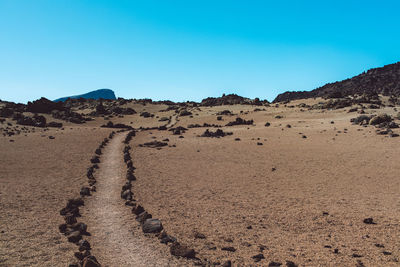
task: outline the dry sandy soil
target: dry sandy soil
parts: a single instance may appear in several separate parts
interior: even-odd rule
[[[64,236],[59,234],[58,225],[63,222],[63,218],[59,215],[59,211],[63,206],[68,198],[79,195],[79,189],[85,182],[86,167],[90,164],[89,160],[95,149],[101,141],[112,130],[103,128],[65,127],[65,130],[50,130],[36,129],[35,133],[22,134],[10,137],[0,137],[0,250],[0,266],[66,266],[73,258],[73,252],[76,246],[67,242]],[[48,138],[53,135],[55,139]]]
[[[177,118],[175,127],[204,122],[224,125],[238,117],[255,120],[254,125],[243,125],[221,128],[234,134],[219,138],[198,137],[208,128],[191,128],[179,138],[170,131],[148,130],[138,132],[131,143],[136,178],[134,188],[135,198],[155,217],[160,219],[168,233],[195,250],[199,259],[214,265],[231,260],[234,266],[266,266],[273,261],[285,265],[288,260],[303,266],[400,266],[400,218],[399,139],[376,134],[373,126],[364,127],[352,125],[348,120],[359,115],[342,109],[334,111],[319,110],[303,111],[299,108],[277,107],[266,107],[264,111],[254,112],[255,106],[236,105],[193,109],[193,118],[187,116]],[[0,266],[67,266],[73,259],[76,246],[68,242],[58,231],[58,225],[64,221],[58,213],[68,198],[78,195],[80,187],[86,183],[86,169],[95,149],[112,130],[97,127],[106,122],[100,118],[82,125],[67,125],[64,130],[51,130],[0,138]],[[104,266],[186,266],[194,262],[174,258],[169,255],[167,246],[159,244],[158,238],[145,237],[119,195],[124,176],[121,141],[124,134],[119,134],[107,146],[101,158],[100,170],[95,174],[98,181],[96,193],[85,201],[81,220],[87,223],[94,254]],[[164,125],[158,118],[172,116],[174,112],[159,112],[167,106],[137,105],[134,110],[155,113],[155,118],[145,118],[135,115],[111,119],[116,122],[146,127]],[[159,149],[138,146],[146,142],[169,138],[168,145]],[[226,109],[238,114],[217,120],[216,112]],[[391,107],[384,110],[366,110],[371,113],[396,113]],[[252,257],[261,253],[266,258],[256,263]],[[363,219],[373,217],[375,224],[364,224]],[[234,252],[221,249],[227,247],[234,247]],[[265,127],[267,121],[272,125]]]
[[[267,108],[267,111],[253,112],[240,117],[255,120],[255,126],[243,125],[223,128],[224,131],[232,131],[233,135],[220,138],[197,137],[207,128],[189,129],[182,138],[165,131],[140,132],[132,142],[134,163],[137,168],[137,198],[151,213],[159,215],[169,233],[193,247],[203,257],[214,263],[222,263],[229,259],[236,265],[267,265],[272,261],[283,263],[292,261],[301,266],[354,266],[362,263],[366,266],[399,266],[400,252],[400,206],[399,197],[400,181],[398,177],[400,167],[396,159],[400,156],[399,139],[376,135],[373,126],[364,127],[351,125],[349,120],[357,114],[340,111],[309,111],[301,112],[299,108],[287,109],[283,108]],[[191,123],[207,123],[225,124],[237,116],[223,116],[223,121],[217,121],[214,113],[227,108],[237,114],[242,110],[254,110],[254,107],[226,106],[202,109],[199,116],[181,118],[178,125],[186,126]],[[159,150],[137,146],[154,139],[161,141],[168,137],[170,146]],[[265,258],[256,264],[251,256],[263,253]],[[364,224],[363,220],[371,216],[377,224]],[[224,247],[234,247],[236,252],[220,250]],[[202,233],[204,238],[196,238],[196,233]],[[270,127],[263,126],[267,121],[271,123]],[[275,119],[278,114],[284,118]]]

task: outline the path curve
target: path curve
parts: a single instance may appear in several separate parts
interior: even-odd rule
[[[178,115],[172,115],[170,120],[169,123],[166,124],[166,127],[169,128],[173,127],[177,122],[178,121],[177,118],[178,120]]]
[[[182,266],[177,259],[172,257],[168,252],[168,247],[159,243],[157,239],[144,236],[128,207],[124,205],[124,201],[120,197],[121,186],[125,183],[126,168],[123,161],[123,145],[122,143],[127,133],[118,133],[110,141],[103,151],[101,158],[100,168],[95,174],[97,181],[97,191],[88,200],[82,213],[88,225],[88,228],[92,236],[88,237],[92,247],[92,253],[96,257],[103,267],[110,266]]]

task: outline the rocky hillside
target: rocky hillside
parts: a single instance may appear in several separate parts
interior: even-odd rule
[[[84,99],[96,99],[94,100],[101,99],[108,99],[115,100],[116,98],[115,94],[114,94],[113,90],[109,89],[97,89],[99,90],[92,91],[88,93],[80,95],[70,96],[68,97],[64,97],[54,100],[54,102],[63,102],[67,100],[68,98],[75,99],[83,98]]]
[[[262,100],[261,102],[259,98],[251,99],[239,96],[235,94],[231,94],[225,95],[224,93],[221,97],[217,97],[217,98],[213,97],[209,97],[205,99],[202,100],[200,104],[202,106],[210,106],[229,105],[242,104],[259,105],[266,104],[269,102],[266,100]]]
[[[341,81],[327,84],[311,91],[298,91],[286,92],[278,95],[273,102],[280,102],[315,97],[334,98],[338,98],[351,95],[374,94],[378,94],[400,96],[400,62],[399,62],[379,68],[371,69],[357,76]]]

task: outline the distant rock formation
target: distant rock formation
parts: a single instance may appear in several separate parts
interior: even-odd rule
[[[200,104],[202,106],[210,106],[229,105],[242,104],[259,105],[268,104],[268,101],[265,100],[261,101],[257,98],[254,99],[254,100],[233,94],[229,94],[227,95],[223,94],[221,97],[217,97],[217,98],[213,97],[209,97],[205,99],[202,100]]]
[[[332,98],[339,98],[351,95],[370,95],[381,94],[389,96],[400,96],[400,62],[399,62],[379,68],[371,69],[357,76],[341,81],[333,83],[329,83],[323,86],[310,91],[289,91],[278,95],[273,102],[281,102],[293,100],[317,97]]]
[[[101,99],[115,100],[117,98],[116,97],[113,90],[109,89],[97,89],[99,90],[92,91],[85,94],[78,95],[66,97],[64,97],[54,100],[54,102],[63,102],[70,98],[73,99],[77,99],[81,98],[86,99],[92,99],[96,100]]]
[[[43,97],[39,99],[31,102],[27,102],[26,110],[27,112],[38,113],[45,113],[49,114],[50,113],[54,110],[64,111],[66,109],[63,104],[64,103],[56,103],[47,99]]]

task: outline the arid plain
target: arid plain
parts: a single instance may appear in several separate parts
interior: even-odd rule
[[[184,105],[171,105],[141,101],[109,101],[104,104],[134,109],[136,114],[103,116],[91,115],[92,120],[79,124],[53,119],[47,114],[47,121],[63,122],[62,128],[17,126],[14,120],[7,118],[1,123],[0,152],[0,266],[66,266],[79,263],[76,246],[59,232],[59,225],[65,222],[60,212],[69,198],[79,197],[79,190],[87,184],[87,169],[97,147],[112,131],[116,132],[100,155],[99,169],[94,172],[97,190],[83,196],[85,203],[77,219],[86,223],[90,236],[85,237],[91,244],[91,252],[102,266],[281,266],[400,266],[400,248],[399,151],[398,146],[400,130],[393,127],[390,131],[381,133],[375,124],[349,122],[355,117],[387,114],[392,123],[399,123],[396,105],[382,105],[379,109],[355,104],[340,108],[324,108],[323,104],[332,100],[317,98],[274,104],[251,105],[243,104],[210,106]],[[120,196],[126,170],[122,149],[129,144],[136,180],[132,183],[133,203],[161,221],[164,233],[196,252],[194,257],[177,257],[171,251],[174,241],[161,244],[159,234],[144,234],[130,207]],[[122,143],[129,131],[100,127],[110,121],[133,127],[135,134],[127,144]],[[96,108],[95,104],[75,104],[72,109],[79,114],[91,114]],[[225,126],[234,121],[237,125]]]

